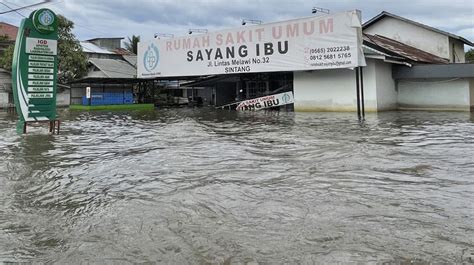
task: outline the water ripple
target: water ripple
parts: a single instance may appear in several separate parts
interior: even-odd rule
[[[393,112],[368,115],[366,123],[359,123],[352,113],[293,113],[261,112],[243,113],[197,109],[171,109],[146,112],[61,112],[63,134],[54,136],[44,134],[44,129],[34,129],[26,137],[14,133],[15,116],[0,112],[0,262],[79,263],[289,263],[460,263],[463,251],[474,248],[474,166],[474,118],[468,113]]]

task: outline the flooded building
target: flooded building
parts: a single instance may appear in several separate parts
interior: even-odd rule
[[[82,48],[88,60],[88,72],[86,76],[74,81],[71,85],[71,104],[78,105],[88,104],[86,98],[86,90],[89,86],[92,96],[91,105],[104,105],[129,104],[133,103],[133,91],[135,84],[139,82],[136,78],[136,55],[122,48],[121,43],[122,38],[96,38],[80,42]]]
[[[294,95],[294,111],[357,111],[362,100],[366,111],[380,111],[406,109],[445,110],[470,111],[474,105],[474,72],[471,64],[465,64],[464,46],[473,46],[472,42],[462,37],[387,12],[383,12],[361,25],[360,42],[365,64],[360,67],[345,67],[326,69],[283,71],[268,72],[264,70],[248,74],[244,66],[230,67],[225,63],[234,65],[233,60],[226,60],[241,51],[228,49],[239,39],[244,42],[258,37],[258,30],[263,27],[252,28],[244,27],[236,29],[237,35],[226,35],[228,31],[217,32],[216,43],[222,42],[226,48],[222,50],[216,49],[204,49],[215,36],[206,34],[194,39],[184,37],[166,42],[161,48],[168,52],[175,52],[184,49],[188,50],[187,61],[193,63],[201,59],[224,58],[211,66],[216,67],[227,66],[222,74],[214,75],[201,75],[200,80],[182,84],[183,94],[193,99],[197,98],[208,104],[218,107],[233,106],[242,100],[274,94],[283,91],[291,91]],[[274,26],[270,31],[273,38],[288,39],[311,29],[306,20],[302,20],[300,26],[295,22],[289,22],[288,26]],[[270,48],[276,52],[285,53],[285,44],[281,43]],[[319,16],[315,20],[321,34],[326,26]],[[288,55],[288,63],[294,63],[293,59]],[[174,61],[170,67],[179,67]],[[358,101],[357,90],[361,94]],[[182,67],[188,67],[184,61]],[[303,30],[299,34],[296,29]]]
[[[388,97],[396,100],[398,109],[444,110],[474,111],[474,64],[466,64],[464,46],[474,47],[472,42],[460,36],[447,32],[386,12],[385,11],[363,24],[363,30],[365,34],[375,36],[368,41],[374,44],[378,44],[388,50],[394,50],[410,64],[402,65],[391,64],[392,72],[392,79],[395,83],[396,94]],[[407,49],[399,48],[404,46],[414,54],[407,57]],[[414,58],[414,61],[409,61]]]

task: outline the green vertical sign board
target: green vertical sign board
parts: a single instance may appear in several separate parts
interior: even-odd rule
[[[17,131],[21,132],[25,122],[44,121],[56,120],[56,97],[57,69],[58,61],[57,57],[58,47],[57,43],[58,37],[58,23],[56,15],[50,9],[40,9],[33,12],[29,17],[22,20],[16,40],[12,66],[12,82],[16,109],[20,119],[17,125]]]

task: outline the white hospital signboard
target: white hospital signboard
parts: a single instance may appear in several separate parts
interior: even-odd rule
[[[138,78],[145,78],[210,75],[224,74],[287,71],[296,71],[341,68],[350,68],[365,65],[361,45],[362,44],[360,14],[357,10],[330,15],[305,18],[275,23],[243,27],[206,34],[166,39],[156,39],[138,44]]]

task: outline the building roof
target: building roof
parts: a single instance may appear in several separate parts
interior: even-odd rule
[[[393,56],[401,57],[410,61],[410,62],[421,63],[444,64],[449,63],[449,60],[424,51],[389,38],[383,36],[377,35],[371,35],[364,33],[363,36],[364,45],[365,45],[376,50],[381,51],[390,55]]]
[[[4,22],[0,22],[0,36],[7,36],[9,40],[16,40],[17,35],[18,31],[18,27],[15,26]]]
[[[84,52],[87,53],[91,53],[108,54],[115,54],[115,53],[102,48],[88,41],[81,41],[80,44],[81,45]]]
[[[87,41],[103,40],[106,39],[117,39],[121,40],[125,38],[122,37],[100,37],[98,38],[94,38],[86,40]]]
[[[122,56],[124,59],[125,60],[130,64],[136,68],[137,66],[137,56],[135,55],[122,55]]]
[[[123,60],[117,59],[109,59],[89,58],[89,62],[99,69],[101,73],[95,73],[93,77],[109,78],[118,79],[125,79],[136,78],[137,73],[135,68],[127,62]]]
[[[135,55],[135,54],[126,49],[122,48],[116,48],[118,49],[114,49],[113,52],[120,55]]]
[[[433,31],[446,36],[459,40],[465,44],[466,44],[470,46],[474,46],[474,43],[462,37],[442,30],[432,27],[426,25],[406,18],[398,16],[394,14],[384,11],[378,15],[363,24],[363,29],[365,29],[376,23],[382,19],[386,17],[390,17],[399,20],[418,26],[428,30]]]

